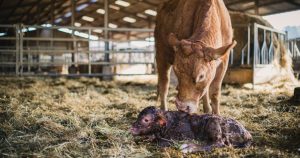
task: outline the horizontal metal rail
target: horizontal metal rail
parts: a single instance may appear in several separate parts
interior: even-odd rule
[[[255,23],[256,27],[267,31],[270,31],[274,33],[278,33],[284,35],[286,35],[286,32],[280,31],[276,29],[265,26]]]
[[[113,65],[138,65],[153,64],[153,62],[89,62],[91,63],[85,62],[57,62],[53,63],[47,62],[39,62],[31,63],[25,62],[22,64],[26,66],[28,65],[32,65],[30,66],[37,65],[46,65],[44,66],[52,65],[56,66],[71,65],[75,65],[73,64],[80,65],[90,65],[88,64],[95,65],[106,65],[104,66]],[[14,65],[16,63],[14,62],[1,62],[0,60],[0,64],[10,65]]]
[[[50,73],[39,73],[35,74],[31,73],[25,73],[22,75],[29,77],[33,76],[42,77],[74,77],[83,77],[81,76],[88,77],[106,77],[123,76],[147,76],[156,75],[152,73],[130,74],[126,74],[112,73],[108,74],[100,73],[94,73],[90,74],[86,73],[74,74],[66,74]],[[1,74],[0,72],[0,77],[1,75],[10,76],[16,76],[13,74]]]
[[[90,41],[107,42],[126,42],[141,41],[139,40],[117,40],[107,39],[103,39],[101,38],[97,40],[93,39],[86,39],[81,37],[67,38],[56,38],[58,37],[52,38],[47,38],[31,37],[23,37],[23,41],[40,41],[57,42],[55,41],[60,42],[67,42],[86,41],[86,42]],[[13,41],[17,39],[14,37],[0,37],[0,41],[2,40]]]
[[[50,53],[55,52],[55,54],[59,54],[74,53],[82,53],[89,54],[87,53],[96,54],[126,54],[130,53],[135,54],[153,54],[156,52],[154,51],[93,51],[81,50],[75,51],[77,50],[44,50],[40,49],[42,50],[23,50],[23,53],[37,54]],[[16,52],[13,50],[11,51],[9,52]]]
[[[63,28],[75,30],[99,30],[97,29],[101,30],[105,31],[105,30],[109,31],[126,32],[152,32],[155,30],[153,29],[136,28],[112,28],[96,27],[83,27],[85,26],[81,27],[69,26],[55,26],[47,27],[36,25],[23,25],[24,28],[29,28],[46,29],[61,29]]]

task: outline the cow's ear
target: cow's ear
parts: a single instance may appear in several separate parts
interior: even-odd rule
[[[230,44],[216,49],[209,47],[205,48],[204,55],[207,60],[212,61],[210,60],[215,60],[230,52],[230,50],[234,48],[236,46],[237,42],[235,40]]]
[[[168,41],[171,46],[179,46],[180,44],[180,42],[174,33],[170,33],[168,37]]]
[[[180,45],[182,49],[182,53],[183,53],[188,56],[193,53],[192,42],[191,42],[187,40],[183,39],[180,41]]]

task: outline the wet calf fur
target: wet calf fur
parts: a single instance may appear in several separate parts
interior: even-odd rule
[[[131,129],[131,133],[135,136],[144,136],[148,138],[152,138],[151,140],[158,143],[158,145],[163,146],[170,146],[173,141],[190,140],[196,140],[200,142],[203,142],[207,145],[189,144],[185,144],[181,146],[182,151],[186,153],[191,152],[205,151],[210,150],[215,147],[233,146],[234,147],[246,147],[250,145],[252,140],[252,136],[244,127],[244,126],[235,120],[230,118],[225,118],[220,116],[208,114],[200,115],[193,114],[189,114],[184,112],[176,111],[164,111],[151,106],[142,110],[138,116],[137,121],[133,123]]]

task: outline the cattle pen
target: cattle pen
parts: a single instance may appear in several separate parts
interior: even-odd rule
[[[300,68],[300,37],[292,37],[290,32],[277,29],[263,17],[276,14],[300,10],[300,0],[223,0],[214,0],[224,2],[230,14],[233,30],[233,37],[238,43],[230,52],[227,71],[222,84],[220,103],[220,115],[238,120],[251,134],[254,140],[249,148],[236,148],[229,146],[222,148],[215,148],[209,151],[187,154],[181,152],[180,146],[185,143],[190,143],[191,140],[176,141],[170,147],[161,147],[156,144],[132,135],[130,131],[131,125],[136,119],[140,111],[149,105],[159,107],[161,103],[157,100],[158,70],[155,56],[156,49],[154,36],[158,13],[162,5],[166,3],[183,4],[183,0],[45,0],[18,0],[12,1],[0,0],[0,157],[299,157],[300,149],[300,97],[294,89],[300,86],[299,78]],[[167,98],[169,110],[177,111],[178,80],[173,70],[171,70],[170,86]],[[198,114],[204,114],[203,101],[200,100]],[[206,3],[206,0],[198,0],[197,3]]]

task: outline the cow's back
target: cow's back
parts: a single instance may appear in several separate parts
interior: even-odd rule
[[[179,39],[184,39],[199,40],[204,42],[207,46],[214,47],[219,47],[223,45],[229,44],[232,40],[232,29],[229,14],[224,4],[223,0],[170,0],[162,5],[158,11],[156,26],[155,31],[156,47],[158,56],[166,56],[173,59],[173,54],[174,52],[168,43],[168,35],[174,32]]]

